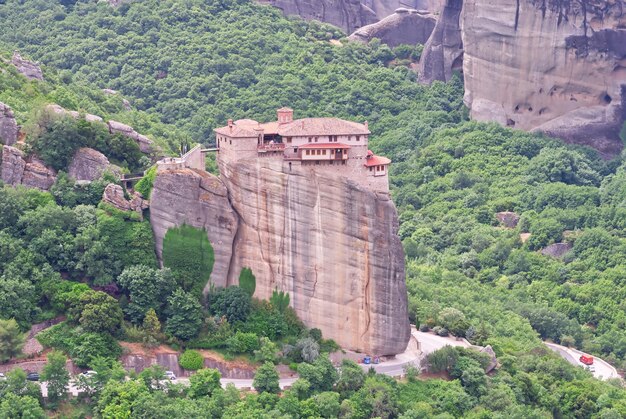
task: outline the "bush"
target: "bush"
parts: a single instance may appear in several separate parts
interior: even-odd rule
[[[420,324],[419,329],[422,332],[428,332],[430,329],[430,327],[426,324]]]
[[[201,370],[204,366],[204,359],[202,355],[198,351],[192,350],[187,350],[182,354],[180,355],[179,360],[179,364],[183,369],[192,371]]]
[[[250,268],[243,268],[240,274],[239,279],[239,287],[245,291],[252,297],[254,294],[256,287],[256,280]]]
[[[251,299],[248,293],[239,287],[229,287],[217,291],[217,292],[209,296],[210,305],[213,313],[218,316],[225,316],[229,323],[233,324],[237,322],[244,322],[247,318],[250,311],[251,303]]]
[[[179,285],[187,292],[191,292],[200,297],[210,277],[214,263],[214,251],[208,239],[206,230],[196,228],[186,225],[168,229],[163,241],[163,262],[164,266],[170,268]]]
[[[447,329],[442,327],[438,330],[437,334],[442,337],[446,337],[449,336],[449,333]]]
[[[145,199],[149,199],[150,198],[153,185],[157,172],[157,167],[155,166],[150,167],[145,173],[144,177],[135,185],[134,190],[142,194]]]
[[[237,331],[226,343],[227,350],[234,354],[252,353],[253,351],[258,350],[260,346],[258,337],[256,334]]]

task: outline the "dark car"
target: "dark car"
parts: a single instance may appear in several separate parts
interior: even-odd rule
[[[40,377],[39,373],[35,372],[31,372],[30,374],[29,372],[26,378],[26,379],[30,381],[39,381]]]

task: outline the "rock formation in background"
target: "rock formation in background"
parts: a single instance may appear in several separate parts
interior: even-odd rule
[[[121,168],[111,164],[105,155],[96,150],[89,148],[80,148],[75,153],[68,167],[68,175],[78,181],[93,181],[100,178],[104,172],[108,171],[119,176],[121,173]]]
[[[162,259],[163,239],[168,229],[185,224],[198,228],[206,229],[208,238],[214,250],[215,260],[210,279],[210,283],[223,287],[227,285],[227,280],[232,254],[232,247],[238,225],[238,217],[229,202],[227,189],[218,178],[204,171],[188,169],[160,172],[154,182],[151,195],[150,214],[150,219],[154,233],[158,259]]]
[[[465,50],[464,69],[466,93],[465,100],[471,111],[471,118],[482,121],[495,121],[503,125],[521,129],[542,131],[561,138],[567,142],[591,145],[607,155],[617,154],[621,149],[618,132],[626,112],[626,21],[623,1],[589,0],[578,2],[554,0],[503,0],[496,2],[484,0],[465,0],[464,11],[461,17]]]
[[[14,147],[6,145],[2,147],[2,164],[0,169],[2,181],[6,184],[15,186],[20,185],[35,188],[42,190],[49,190],[56,180],[56,173],[53,169],[49,168],[40,160],[34,156],[26,157],[22,151]]]
[[[15,119],[13,112],[10,107],[1,102],[0,103],[0,145],[7,145],[11,146],[15,144],[18,140],[19,128]]]
[[[37,63],[24,59],[21,56],[16,50],[13,55],[11,63],[16,67],[18,71],[26,77],[31,80],[43,80],[43,73],[41,69]]]
[[[139,146],[141,152],[146,154],[150,154],[158,151],[158,148],[154,145],[153,141],[144,135],[138,133],[131,127],[122,123],[115,121],[111,120],[107,123],[110,134],[120,134],[124,136],[132,139],[136,141]]]
[[[461,29],[459,25],[459,20],[463,7],[463,0],[446,0],[438,20],[430,38],[425,45],[423,53],[420,61],[419,78],[419,82],[429,84],[436,80],[447,81],[451,78],[454,70],[460,70],[463,65],[463,45]]]
[[[59,115],[70,116],[76,119],[80,118],[80,113],[76,111],[71,111],[64,108],[59,105],[55,104],[50,104],[46,106],[47,110]],[[93,122],[91,123],[99,122],[103,122],[102,118],[96,115],[86,113],[83,118],[88,122]]]
[[[345,348],[376,354],[394,354],[404,351],[410,335],[404,265],[404,255],[398,234],[398,216],[394,205],[387,194],[373,192],[344,177],[317,171],[310,167],[290,167],[287,162],[260,158],[220,164],[221,180],[202,170],[186,169],[161,169],[155,179],[151,197],[150,218],[157,246],[157,254],[161,257],[164,237],[169,228],[185,224],[205,229],[215,252],[215,264],[209,281],[216,286],[238,285],[243,268],[251,269],[256,278],[255,298],[268,299],[275,290],[288,292],[294,309],[307,326],[320,328],[325,336],[333,339]]]
[[[271,5],[281,10],[287,16],[299,16],[307,20],[316,20],[328,23],[338,27],[349,33],[360,27],[376,22],[378,18],[372,10],[362,4],[360,0],[263,0],[258,3]]]
[[[437,21],[437,17],[429,12],[410,9],[400,8],[394,13],[378,22],[363,27],[355,31],[349,38],[350,40],[363,42],[367,43],[374,38],[378,38],[384,43],[391,47],[395,47],[401,44],[407,44],[411,45],[424,44],[428,41]]]
[[[437,12],[441,10],[442,4],[445,0],[362,0],[361,2],[366,6],[373,10],[378,19],[382,19],[392,14],[397,8],[404,8],[429,11],[433,13]]]

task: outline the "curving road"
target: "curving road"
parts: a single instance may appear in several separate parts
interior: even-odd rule
[[[562,346],[554,343],[544,342],[546,346],[561,356],[571,364],[585,368],[587,366],[579,361],[580,355],[592,356],[575,349]],[[615,367],[603,360],[594,356],[594,364],[593,362],[594,371],[591,371],[595,378],[603,380],[606,380],[614,378],[620,378]]]

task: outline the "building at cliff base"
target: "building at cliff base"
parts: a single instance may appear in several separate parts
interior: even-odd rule
[[[317,171],[343,176],[372,191],[385,193],[389,193],[388,168],[391,162],[388,158],[377,156],[368,148],[369,131],[367,123],[363,124],[334,118],[309,118],[293,120],[293,109],[282,108],[277,111],[277,122],[262,123],[249,119],[235,121],[229,120],[228,125],[215,130],[220,162],[226,163],[259,158],[279,160],[287,162],[290,169],[296,166],[313,166]]]

